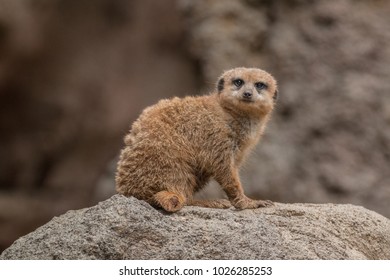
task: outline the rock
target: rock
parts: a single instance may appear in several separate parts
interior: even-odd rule
[[[3,252],[0,259],[219,259],[390,259],[390,220],[376,213],[359,206],[327,204],[322,205],[308,204],[277,204],[273,207],[239,211],[232,209],[225,210],[194,207],[186,207],[177,213],[169,215],[155,209],[145,202],[119,195],[115,195],[93,207],[69,212],[52,220],[32,233],[20,238],[10,247]]]

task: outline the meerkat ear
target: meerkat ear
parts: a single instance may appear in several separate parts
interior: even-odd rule
[[[274,93],[273,98],[274,102],[276,102],[278,98],[278,90],[276,89]]]
[[[220,93],[223,91],[224,87],[224,79],[222,78],[220,79],[219,80],[217,84],[217,88],[219,94]]]

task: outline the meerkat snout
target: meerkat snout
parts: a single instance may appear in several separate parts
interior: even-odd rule
[[[243,98],[246,99],[250,100],[252,97],[252,93],[247,91],[243,93]]]

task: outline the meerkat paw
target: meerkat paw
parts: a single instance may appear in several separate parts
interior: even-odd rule
[[[262,207],[267,207],[272,206],[275,204],[272,201],[268,200],[254,200],[255,202],[258,206],[257,208]]]
[[[164,191],[160,191],[154,195],[154,199],[157,205],[163,208],[165,211],[170,212],[175,212],[179,211],[184,205],[185,203],[185,199],[181,194],[173,193],[175,192]]]
[[[273,204],[273,202],[269,200],[253,200],[247,197],[239,197],[241,198],[234,199],[232,202],[233,206],[237,209],[243,210],[241,209],[252,209],[256,208],[272,206]]]

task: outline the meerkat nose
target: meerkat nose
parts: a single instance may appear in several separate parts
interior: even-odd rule
[[[244,98],[247,99],[251,99],[252,97],[252,93],[250,92],[244,92],[243,95]]]

